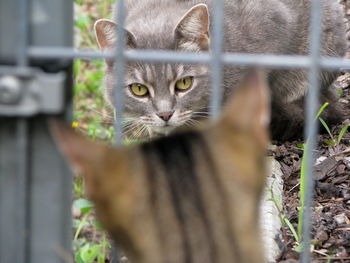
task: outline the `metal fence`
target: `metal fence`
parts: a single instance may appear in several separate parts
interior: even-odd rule
[[[118,50],[114,53],[103,53],[91,51],[77,51],[72,48],[73,0],[16,0],[0,0],[0,7],[0,186],[0,263],[15,262],[60,262],[64,256],[64,249],[70,250],[70,191],[71,177],[62,175],[68,173],[49,137],[45,123],[46,116],[57,115],[63,117],[70,107],[70,95],[67,91],[71,88],[70,73],[71,61],[76,58],[99,59],[106,58],[115,59],[117,80],[115,102],[117,115],[115,127],[117,146],[122,142],[122,131],[123,93],[118,87],[123,87],[124,65],[126,61],[201,63],[209,64],[211,68],[212,97],[210,106],[212,119],[217,117],[221,102],[221,82],[223,65],[261,66],[271,68],[301,68],[309,70],[310,91],[307,97],[305,138],[309,138],[309,146],[306,153],[309,162],[307,173],[308,187],[304,220],[303,239],[306,245],[302,253],[301,261],[305,263],[310,262],[310,246],[311,206],[313,193],[312,166],[314,161],[311,153],[315,148],[315,136],[318,128],[313,121],[317,111],[319,92],[318,72],[322,69],[331,69],[350,68],[350,61],[345,59],[320,57],[321,21],[321,1],[313,0],[310,30],[310,55],[304,56],[223,53],[222,47],[223,37],[223,0],[215,0],[213,14],[211,51],[202,54],[152,50],[139,50],[125,51],[124,46],[124,1],[117,1],[117,40]],[[18,103],[28,96],[28,91],[35,92],[36,97],[25,104]],[[54,89],[47,91],[46,82],[51,83]],[[28,81],[40,89],[34,90]],[[8,36],[9,28],[14,32]],[[17,96],[24,96],[20,101]],[[50,174],[46,173],[50,166]]]

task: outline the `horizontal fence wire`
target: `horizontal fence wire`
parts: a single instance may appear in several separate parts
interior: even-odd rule
[[[222,62],[224,65],[243,66],[262,66],[270,68],[283,69],[291,69],[298,68],[309,69],[312,63],[309,56],[291,55],[256,54],[248,53],[232,53],[226,52],[222,54]],[[209,52],[196,53],[192,52],[182,52],[151,50],[127,50],[123,54],[126,61],[162,62],[193,64],[199,63],[208,64],[211,62],[211,56]],[[39,59],[114,59],[116,55],[112,52],[103,53],[98,51],[88,51],[76,50],[71,48],[57,47],[28,47],[28,53],[29,57]],[[350,69],[350,59],[331,57],[320,57],[320,67],[329,70]],[[0,74],[2,71],[2,66],[0,66]]]
[[[320,64],[321,30],[320,24],[322,23],[321,17],[322,15],[322,1],[314,0],[312,2],[310,26],[309,27],[309,45],[311,64],[309,71],[309,91],[306,100],[306,123],[304,131],[304,136],[307,146],[305,149],[304,156],[306,159],[306,172],[305,176],[306,180],[306,185],[304,207],[301,207],[303,215],[302,222],[302,248],[301,263],[307,263],[311,262],[311,255],[310,251],[312,211],[313,194],[314,190],[313,165],[315,161],[313,152],[316,148],[316,137],[318,126],[314,120],[316,115],[319,102],[319,92],[320,80],[319,82]]]

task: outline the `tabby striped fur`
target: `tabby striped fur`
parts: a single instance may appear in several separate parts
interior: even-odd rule
[[[145,144],[116,149],[89,141],[76,134],[66,127],[56,123],[52,124],[52,129],[61,148],[75,168],[85,176],[89,196],[96,206],[97,215],[112,237],[123,249],[133,263],[220,263],[237,262],[263,263],[263,256],[258,226],[258,206],[265,179],[265,165],[264,161],[265,149],[268,142],[267,121],[269,113],[267,90],[263,76],[259,73],[253,72],[245,79],[225,109],[218,121],[199,128],[155,140]]]

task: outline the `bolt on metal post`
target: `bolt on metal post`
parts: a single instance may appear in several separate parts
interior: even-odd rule
[[[15,104],[20,100],[22,93],[21,86],[21,82],[16,77],[12,76],[2,76],[4,77],[0,77],[0,103],[5,104]]]

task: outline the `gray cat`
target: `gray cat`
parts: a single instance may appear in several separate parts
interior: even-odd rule
[[[138,134],[142,137],[153,136],[160,133],[164,135],[177,128],[198,123],[199,119],[208,117],[208,108],[210,93],[210,68],[206,65],[190,65],[182,64],[131,62],[127,64],[125,76],[125,118],[127,122],[127,130],[139,126]],[[311,0],[225,0],[224,30],[224,50],[230,52],[308,55],[308,30]],[[126,0],[126,16],[125,29],[128,49],[155,49],[200,52],[210,50],[211,25],[210,21],[214,0]],[[289,139],[301,134],[304,117],[303,102],[308,89],[308,76],[305,70],[268,70],[268,80],[272,95],[272,134],[274,138]],[[341,6],[337,1],[325,0],[323,5],[322,42],[321,55],[342,57],[346,51],[345,28]],[[321,102],[329,101],[331,105],[324,113],[324,118],[331,123],[339,120],[340,114],[331,85],[337,73],[324,71],[321,75]],[[115,47],[115,37],[114,32],[116,24],[112,20],[101,19],[95,23],[96,35],[101,48],[107,50]],[[224,101],[235,88],[247,69],[242,67],[225,67],[223,81]],[[106,91],[111,102],[113,97],[114,71],[112,61],[107,61]]]

